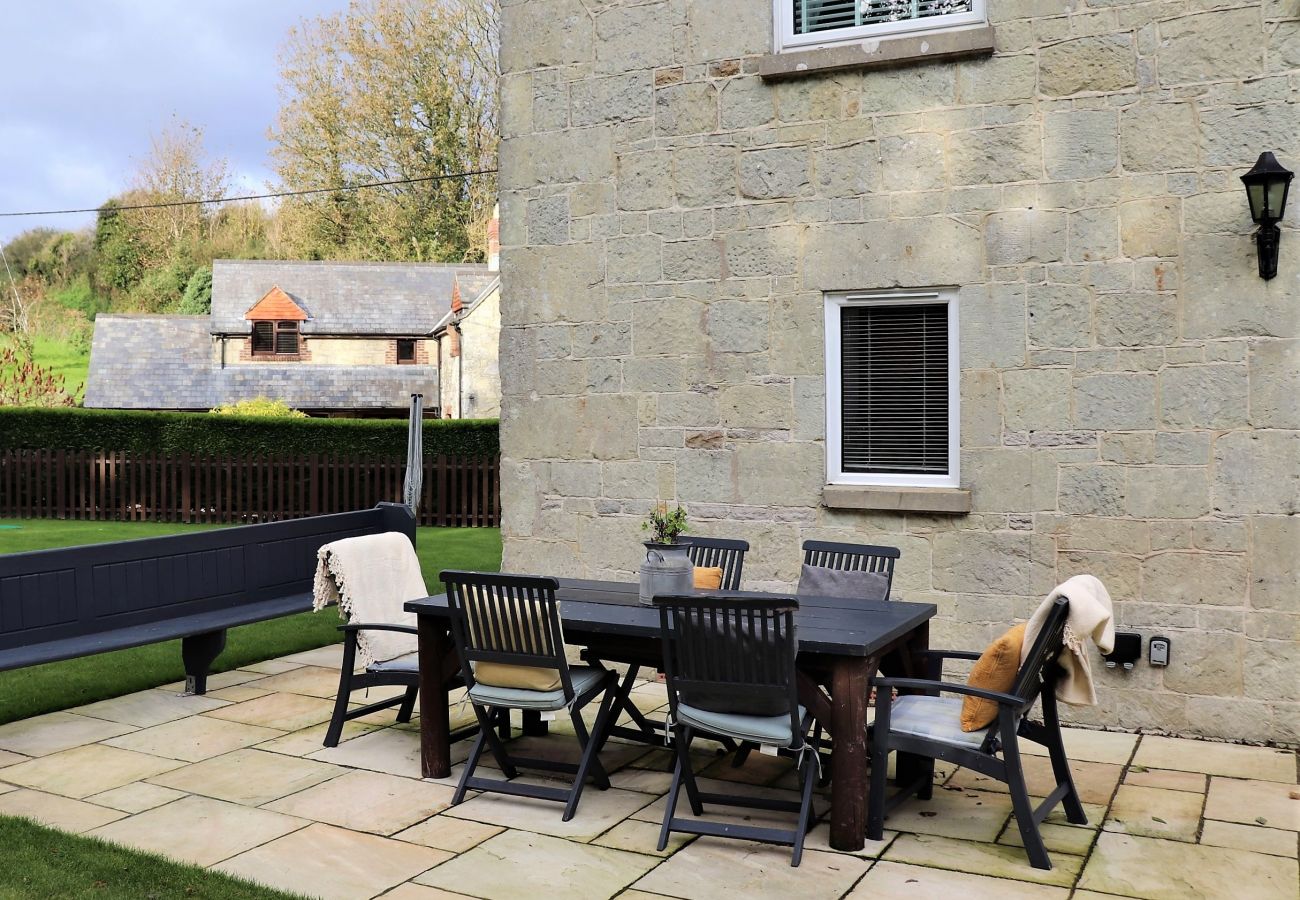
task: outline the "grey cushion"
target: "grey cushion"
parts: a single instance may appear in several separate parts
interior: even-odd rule
[[[367,671],[371,673],[401,673],[406,674],[419,672],[418,653],[411,653],[389,660],[376,662],[367,667]]]
[[[803,564],[797,594],[804,596],[819,596],[856,599],[876,601],[889,599],[889,580],[883,573],[841,570]]]
[[[562,687],[552,691],[533,691],[524,689],[499,687],[477,683],[468,692],[471,702],[483,705],[516,709],[545,710],[556,710],[564,707],[567,702]],[[569,670],[575,695],[581,695],[599,683],[606,675],[606,670],[589,667],[574,667]]]
[[[680,702],[677,707],[677,715],[680,723],[717,735],[727,736],[739,741],[746,741],[789,748],[794,742],[788,712],[782,715],[768,716],[739,715],[700,709]],[[804,719],[805,710],[801,705],[798,710],[800,722]]]
[[[904,695],[895,700],[891,706],[890,727],[891,732],[929,738],[958,747],[977,749],[982,745],[989,729],[985,728],[972,732],[963,731],[961,725],[962,697],[939,697],[919,695]]]

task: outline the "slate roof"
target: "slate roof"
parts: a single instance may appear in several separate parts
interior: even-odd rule
[[[418,336],[428,334],[449,308],[454,276],[462,276],[462,294],[472,294],[471,286],[483,278],[496,277],[483,265],[455,265],[410,263],[233,260],[215,260],[213,268],[211,332],[247,334],[251,327],[244,315],[276,285],[310,316],[301,328],[303,334],[373,334]]]
[[[458,313],[454,309],[449,311],[439,320],[432,333],[435,338],[445,333],[452,320],[462,321],[477,309],[482,303],[495,289],[499,288],[499,276],[496,272],[487,277],[476,277],[475,286],[481,286],[476,294],[464,293],[462,299],[468,298]],[[465,279],[461,278],[461,284],[464,291]]]
[[[322,410],[406,408],[412,391],[437,397],[438,371],[432,366],[334,366],[295,363],[219,366],[214,358],[214,345],[207,316],[101,315],[96,318],[84,406],[96,408],[183,410],[207,410],[223,403],[263,396],[282,400],[296,408]]]

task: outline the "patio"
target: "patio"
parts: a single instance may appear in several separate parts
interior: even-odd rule
[[[207,697],[183,697],[170,685],[0,727],[0,811],[181,859],[307,895],[346,898],[514,898],[530,896],[712,898],[720,895],[817,897],[928,896],[954,891],[1010,897],[1077,898],[1297,897],[1298,757],[1291,751],[1077,729],[1067,729],[1066,745],[1091,824],[1077,828],[1053,814],[1044,831],[1056,868],[1035,871],[1024,858],[1002,786],[940,764],[941,788],[930,803],[913,802],[888,819],[886,839],[853,854],[830,851],[824,822],[811,832],[801,868],[791,869],[787,848],[713,839],[674,840],[664,855],[653,852],[669,778],[665,751],[612,740],[602,756],[611,772],[611,791],[587,790],[575,820],[564,824],[554,804],[495,795],[474,797],[455,809],[448,808],[459,764],[446,780],[419,780],[418,722],[394,726],[391,711],[349,723],[338,748],[322,749],[342,650],[337,645],[212,676]],[[794,783],[789,762],[755,754],[740,771],[718,758],[708,775],[780,791]],[[632,696],[648,712],[664,704],[663,686],[646,681]],[[574,752],[572,741],[520,737],[534,754]],[[1026,764],[1030,780],[1049,781],[1047,759],[1036,755]],[[464,758],[467,743],[453,747],[453,763]],[[468,719],[470,710],[453,707],[453,719]]]

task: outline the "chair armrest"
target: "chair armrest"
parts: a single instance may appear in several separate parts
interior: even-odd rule
[[[387,631],[404,633],[414,635],[418,634],[417,628],[411,626],[385,623],[350,623],[337,626],[338,630],[345,632],[370,631]]]
[[[968,651],[944,650],[924,650],[914,651],[914,655],[929,658],[947,659],[948,658],[970,660],[978,660],[982,654],[978,652]]]
[[[880,688],[889,689],[897,688],[921,690],[942,691],[977,697],[996,702],[1003,705],[1018,706],[1024,702],[1021,698],[1002,692],[993,691],[964,684],[909,678],[886,678],[875,678],[872,683],[878,689],[877,702],[878,704],[888,691],[881,692]]]

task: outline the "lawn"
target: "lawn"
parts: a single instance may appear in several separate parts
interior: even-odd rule
[[[184,679],[179,642],[174,641],[0,673],[0,724]],[[254,662],[338,642],[337,613],[328,609],[320,613],[304,613],[231,629],[226,648],[212,668],[216,673]],[[0,519],[0,553],[147,537],[215,526]],[[427,528],[418,529],[416,544],[426,584],[436,590],[438,571],[448,567],[492,571],[499,569],[501,550],[498,529]]]
[[[52,370],[54,374],[64,376],[64,389],[80,401],[88,374],[89,355],[75,350],[70,344],[45,337],[35,337],[34,342],[34,358],[37,363]]]
[[[187,898],[198,900],[290,900],[293,896],[219,873],[114,845],[98,839],[73,835],[38,825],[25,819],[0,817],[0,845],[6,849],[0,856],[0,898],[98,898],[102,900],[139,900],[143,898]]]

